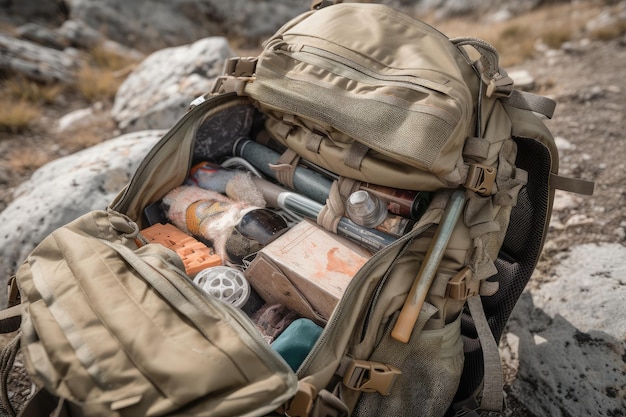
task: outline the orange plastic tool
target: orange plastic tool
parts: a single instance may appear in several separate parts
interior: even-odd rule
[[[222,265],[222,260],[220,256],[214,253],[212,249],[207,246],[193,237],[187,234],[173,225],[168,223],[164,224],[158,223],[141,230],[142,236],[149,241],[154,243],[158,243],[175,251],[182,259],[187,275],[193,276],[202,270],[209,267]]]

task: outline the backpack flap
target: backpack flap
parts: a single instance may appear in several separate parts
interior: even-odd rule
[[[18,281],[24,306],[22,343],[26,366],[38,385],[78,406],[85,415],[120,416],[192,415],[203,416],[262,415],[275,409],[295,393],[297,381],[289,366],[273,352],[242,313],[212,297],[207,297],[181,272],[183,265],[174,252],[160,245],[148,244],[136,249],[137,224],[114,212],[95,211],[87,214],[55,231],[34,250],[18,272]]]
[[[479,85],[469,87],[464,79],[475,79],[476,75],[463,54],[442,34],[431,27],[383,5],[346,3],[327,7],[293,20],[267,41],[251,72],[246,58],[227,67],[227,76],[217,81],[213,92],[222,92],[229,81],[237,82],[239,92],[257,101],[261,109],[270,116],[267,129],[274,137],[303,157],[342,176],[393,187],[426,191],[463,184],[467,170],[462,159],[463,144],[471,128],[473,107],[472,90]]]

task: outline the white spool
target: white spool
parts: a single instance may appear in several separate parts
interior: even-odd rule
[[[224,266],[217,266],[201,270],[195,277],[193,281],[203,290],[210,295],[228,303],[238,308],[242,308],[246,303],[250,295],[250,286],[243,273],[239,270],[235,268]]]

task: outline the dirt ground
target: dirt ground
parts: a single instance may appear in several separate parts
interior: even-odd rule
[[[554,118],[546,122],[554,134],[561,149],[561,174],[589,179],[596,182],[595,194],[590,197],[558,197],[560,201],[574,201],[573,210],[565,209],[555,212],[551,229],[542,258],[530,285],[535,286],[552,279],[553,262],[556,254],[578,244],[600,242],[619,242],[626,244],[625,232],[626,226],[626,148],[624,108],[626,101],[626,83],[624,79],[626,64],[626,36],[608,41],[576,42],[558,51],[549,51],[541,57],[525,63],[520,67],[530,72],[537,84],[534,91],[554,97],[559,102]],[[68,100],[67,105],[51,108],[33,132],[0,140],[0,211],[10,202],[13,188],[28,178],[33,170],[19,171],[12,169],[10,158],[17,150],[22,156],[46,154],[49,158],[61,156],[67,152],[58,141],[51,141],[47,132],[54,120],[69,110],[85,104]],[[11,378],[11,390],[14,402],[19,405],[30,391],[30,383],[23,376],[22,368],[18,368]],[[508,408],[504,416],[532,416],[519,404],[509,397]]]

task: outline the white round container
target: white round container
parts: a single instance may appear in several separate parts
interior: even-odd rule
[[[250,286],[243,273],[238,269],[226,266],[218,266],[205,269],[199,272],[192,281],[208,294],[232,305],[238,308],[242,308],[247,302],[250,295]]]

